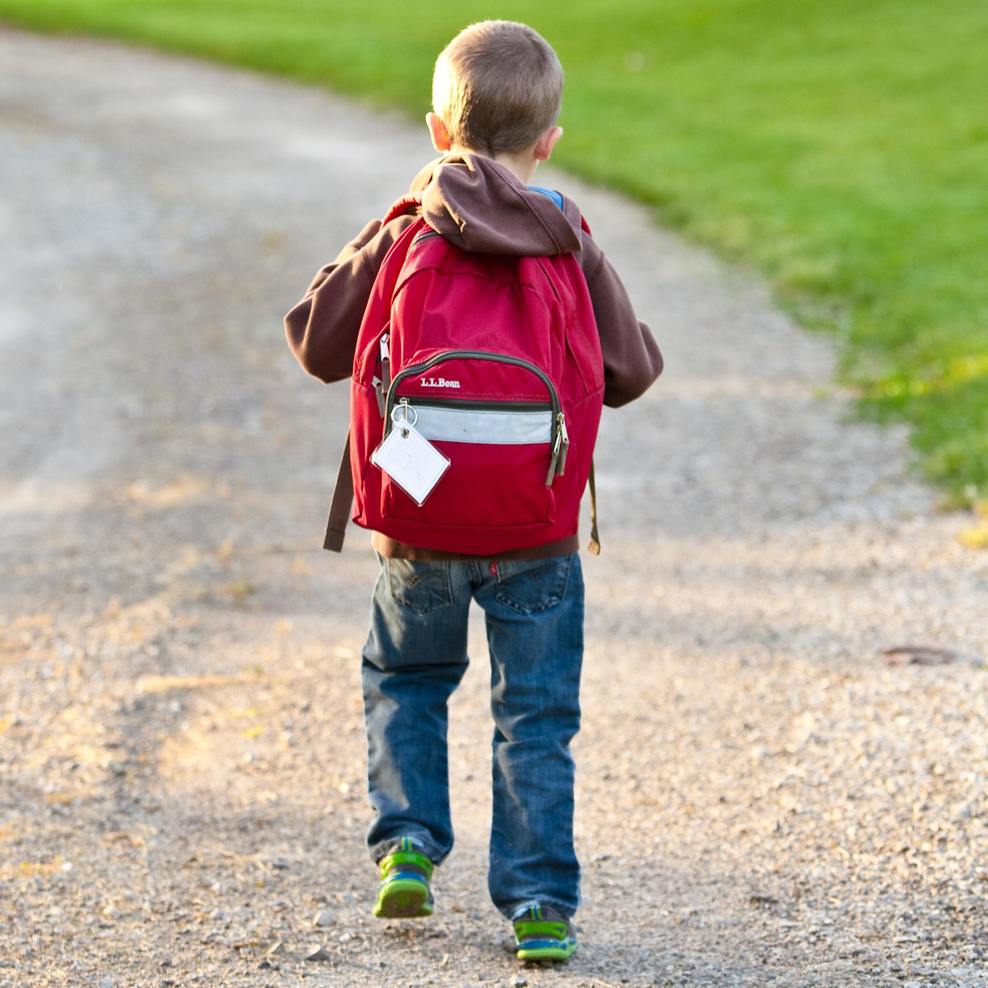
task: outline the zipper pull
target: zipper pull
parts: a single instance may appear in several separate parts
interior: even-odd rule
[[[386,405],[384,392],[381,379],[376,376],[372,377],[372,385],[375,391],[377,403],[380,415],[384,417],[386,410]]]
[[[389,333],[386,333],[381,336],[380,344],[381,378],[381,390],[386,394],[390,387],[391,381],[390,356],[389,347]]]
[[[545,483],[547,487],[551,486],[556,474],[562,443],[562,435],[557,427],[556,436],[553,445],[552,454]]]
[[[558,433],[562,438],[562,442],[559,461],[558,462],[558,475],[562,477],[565,473],[565,468],[568,451],[570,443],[566,426],[564,413],[560,411],[557,417],[557,427]]]
[[[549,469],[546,480],[546,486],[552,486],[555,476],[564,474],[569,445],[569,439],[566,427],[564,414],[561,410],[556,417],[556,429]]]

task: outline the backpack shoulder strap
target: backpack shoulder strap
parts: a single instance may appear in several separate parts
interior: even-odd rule
[[[394,202],[382,220],[382,226],[394,219],[400,216],[418,212],[421,208],[422,199],[421,194],[409,194]]]
[[[323,549],[341,553],[345,536],[345,530],[350,518],[354,492],[349,450],[350,446],[350,435],[348,431],[342,454],[340,467],[334,491],[323,544]]]

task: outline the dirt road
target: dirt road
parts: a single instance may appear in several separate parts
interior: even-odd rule
[[[576,195],[666,352],[668,372],[642,402],[606,417],[598,461],[604,555],[586,561],[589,617],[583,729],[579,739],[578,846],[586,872],[580,953],[564,969],[518,968],[484,886],[489,766],[485,647],[475,634],[472,670],[454,705],[451,745],[457,849],[437,879],[438,914],[429,924],[382,924],[368,916],[375,878],[362,845],[367,816],[358,666],[375,563],[359,531],[340,559],[317,549],[345,424],[346,389],[306,379],[283,344],[280,317],[337,247],[395,196],[430,153],[424,130],[291,85],[100,43],[0,32],[0,607],[0,986],[523,986],[984,985],[987,877],[988,558],[956,544],[961,518],[934,512],[934,495],[907,478],[904,436],[848,421],[846,401],[831,389],[831,346],[792,327],[753,284],[652,227],[643,211],[556,174],[547,180]],[[921,643],[946,653],[881,655],[880,649]]]

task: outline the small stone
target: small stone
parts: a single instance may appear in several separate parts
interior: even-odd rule
[[[520,975],[517,975],[509,981],[509,988],[527,988],[528,982],[526,978]]]
[[[777,897],[764,893],[754,893],[749,896],[749,901],[750,905],[767,906],[777,905],[779,901]]]
[[[313,918],[312,925],[317,928],[330,927],[335,921],[335,915],[329,910],[322,910]]]
[[[290,867],[290,863],[285,859],[280,857],[275,859],[271,862],[271,867],[277,870],[288,870]]]
[[[268,957],[279,955],[285,953],[285,948],[283,942],[279,941],[276,941],[270,945],[264,953]]]
[[[305,951],[304,958],[306,961],[317,962],[322,962],[331,960],[331,956],[322,945],[317,944],[310,947]]]

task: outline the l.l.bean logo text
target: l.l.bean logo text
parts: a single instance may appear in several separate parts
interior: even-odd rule
[[[449,380],[442,377],[424,377],[420,379],[422,388],[435,388],[458,389],[461,387],[460,381],[456,380]]]

